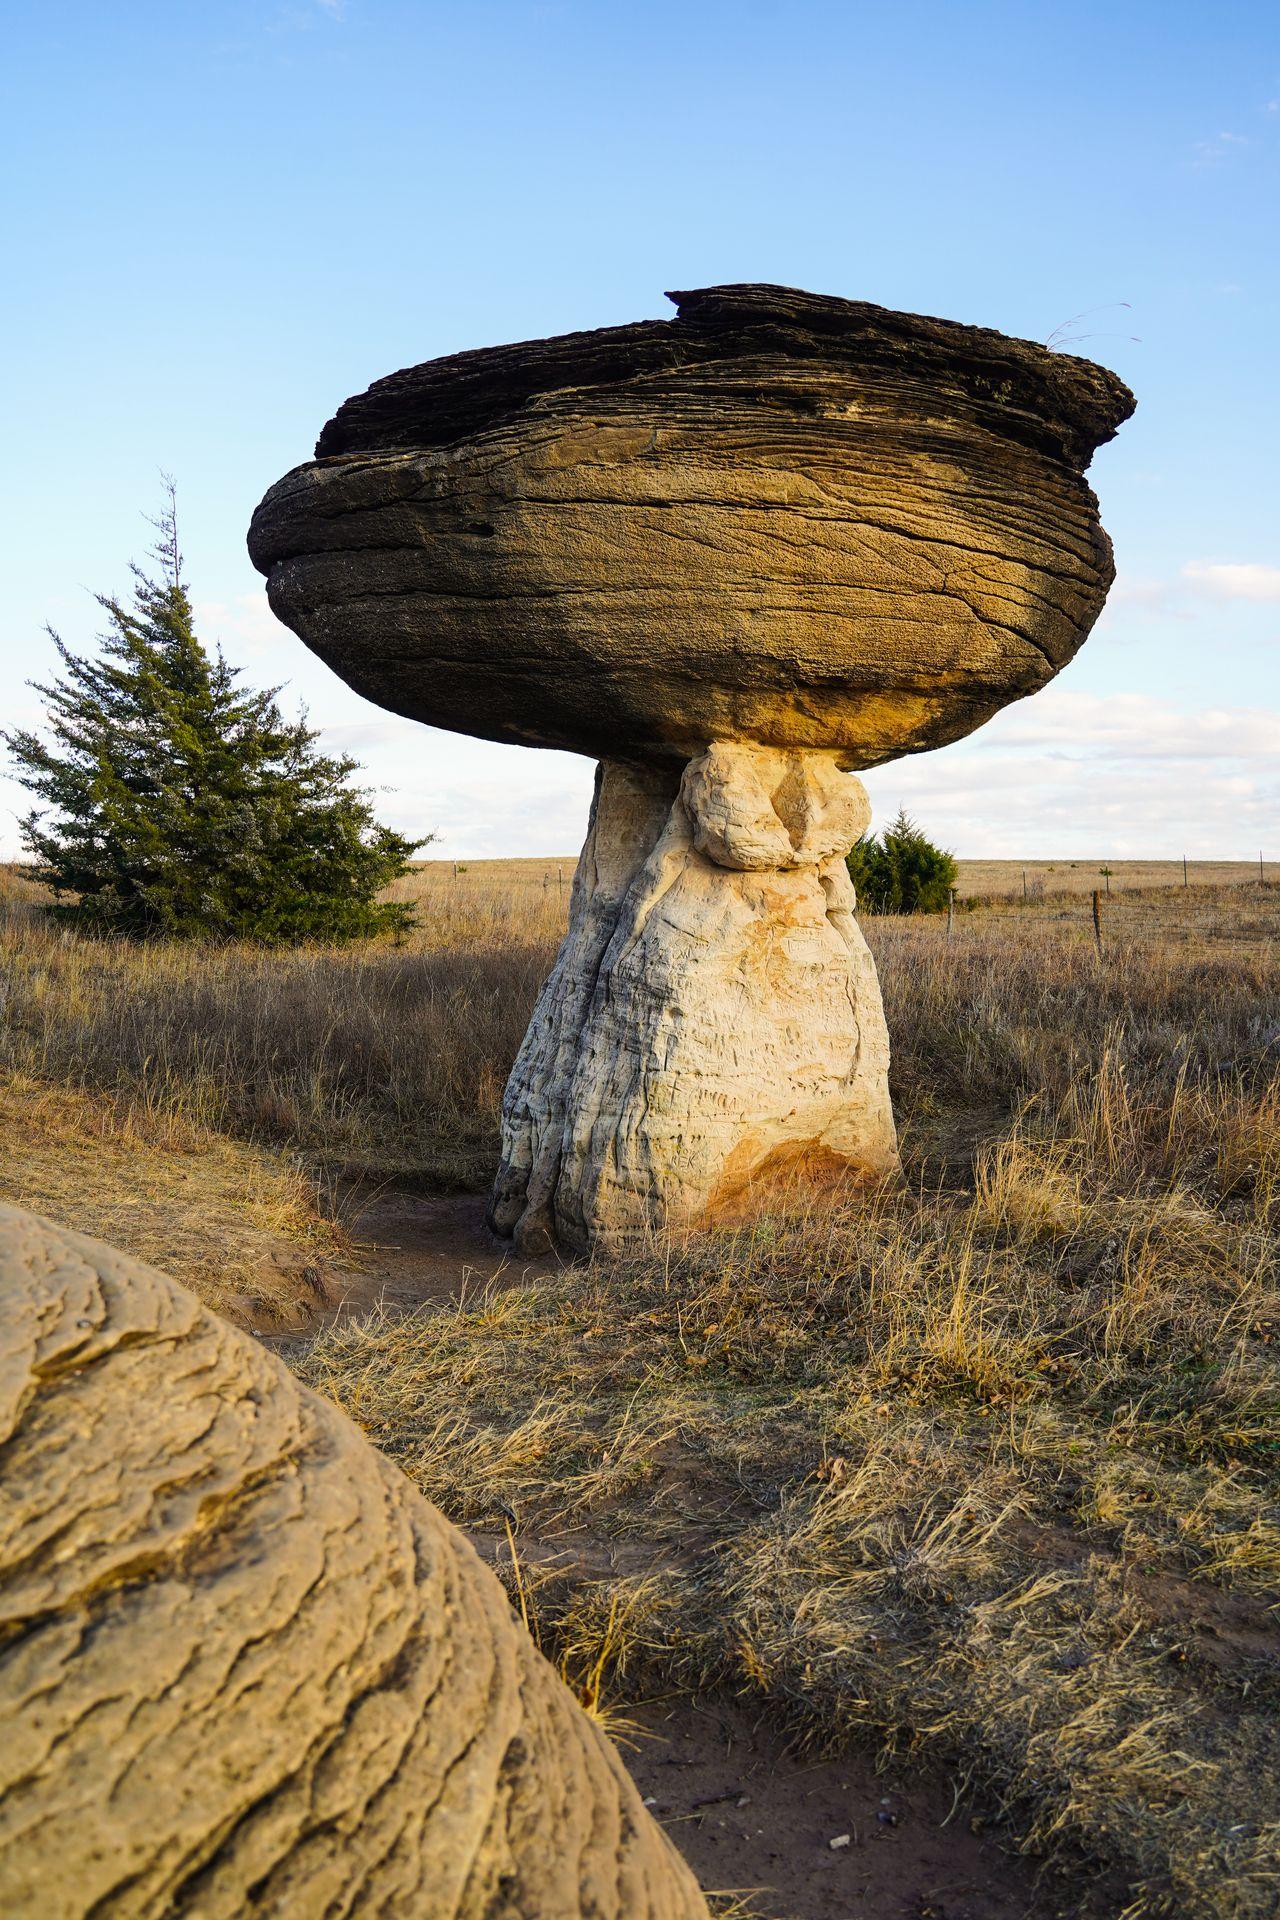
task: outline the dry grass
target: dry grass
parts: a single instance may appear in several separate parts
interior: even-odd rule
[[[1098,858],[1076,860],[958,860],[957,890],[960,896],[988,903],[1004,900],[1022,902],[1083,895],[1108,886],[1102,870],[1111,867],[1110,886],[1115,899],[1135,891],[1183,890],[1184,871],[1181,859],[1151,860]],[[397,897],[413,898],[424,888],[438,898],[447,887],[456,889],[460,899],[495,884],[515,893],[553,893],[569,889],[576,857],[565,857],[458,862],[430,860],[416,863],[413,872],[397,890]],[[1260,876],[1257,860],[1219,861],[1189,860],[1185,871],[1188,889],[1256,886]],[[1280,860],[1265,861],[1261,877],[1272,885],[1280,880]]]
[[[297,1163],[161,1113],[150,1113],[85,1091],[51,1086],[14,1071],[0,1078],[0,1197],[80,1231],[91,1233],[175,1274],[218,1310],[242,1323],[285,1331],[305,1326],[325,1299],[325,1270],[347,1252],[345,1236],[319,1208],[314,1182]]]
[[[596,1710],[643,1687],[719,1683],[769,1697],[823,1738],[871,1737],[932,1756],[1001,1807],[1018,1836],[1117,1869],[1131,1888],[1128,1914],[1259,1920],[1280,1902],[1274,1610],[1280,1597],[1280,1304],[1276,1286],[1280,1192],[1280,892],[1210,887],[1114,898],[1101,962],[1078,902],[995,905],[960,916],[951,942],[937,923],[869,921],[886,995],[909,1176],[903,1185],[816,1211],[784,1208],[747,1226],[418,1315],[336,1327],[299,1353],[298,1364],[510,1568],[510,1526],[526,1603],[566,1674]],[[280,1168],[282,1150],[427,1180],[477,1182],[492,1161],[499,1089],[556,939],[563,898],[537,866],[415,875],[423,924],[410,943],[355,952],[145,951],[61,940],[14,902],[5,935],[7,1150],[31,1104],[74,1133],[50,1091],[151,1141],[202,1140]],[[70,1207],[83,1173],[68,1159],[61,1202]],[[156,1207],[155,1240],[176,1230]]]
[[[0,1195],[165,1266],[241,1323],[280,1328],[302,1325],[322,1302],[325,1265],[350,1253],[332,1214],[331,1195],[346,1175],[448,1188],[482,1184],[496,1155],[499,1109],[506,1073],[559,936],[565,906],[553,875],[546,889],[493,876],[465,888],[414,876],[422,924],[410,943],[276,953],[248,947],[148,946],[75,937],[47,923],[38,893],[9,869],[0,869]]]
[[[1018,902],[1086,895],[1093,889],[1108,890],[1108,880],[1103,870],[1110,868],[1109,889],[1114,899],[1136,890],[1183,890],[1184,870],[1181,860],[1129,860],[1100,858],[1083,860],[960,860],[957,881],[959,895],[988,903],[1003,899]],[[1261,875],[1257,861],[1188,861],[1186,869],[1187,888],[1256,886],[1261,877],[1271,884],[1280,880],[1280,861],[1265,862]]]
[[[498,1540],[507,1524],[547,1585],[542,1609],[581,1672],[601,1648],[613,1689],[716,1683],[769,1695],[825,1737],[870,1736],[930,1754],[991,1797],[1028,1845],[1068,1847],[1126,1878],[1132,1915],[1265,1916],[1280,1900],[1274,1607],[1280,1592],[1280,1310],[1276,1264],[1280,1193],[1280,896],[1249,901],[1267,931],[1252,942],[1225,935],[1222,902],[1204,894],[1201,938],[1172,942],[1141,922],[1099,962],[1084,924],[1028,914],[967,915],[950,945],[936,925],[875,922],[909,1162],[908,1183],[819,1213],[796,1210],[449,1310],[334,1329],[300,1362],[455,1518]]]
[[[149,946],[73,937],[50,927],[31,901],[0,895],[0,978],[4,999],[0,1068],[49,1084],[91,1089],[206,1130],[305,1153],[330,1173],[365,1172],[444,1187],[481,1184],[494,1158],[502,1088],[538,988],[552,960],[563,912],[558,894],[533,897],[492,884],[468,889],[421,887],[421,929],[409,943],[272,952],[248,947]]]

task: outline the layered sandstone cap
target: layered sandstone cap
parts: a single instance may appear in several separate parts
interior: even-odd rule
[[[1134,408],[1128,388],[1095,364],[985,330],[778,287],[741,285],[672,294],[677,317],[446,357],[391,376],[345,404],[320,435],[315,458],[274,485],[255,513],[248,542],[276,613],[361,694],[420,721],[503,741],[567,748],[611,759],[685,760],[715,740],[834,751],[851,769],[950,742],[1049,680],[1075,653],[1100,611],[1113,576],[1111,550],[1083,469]]]

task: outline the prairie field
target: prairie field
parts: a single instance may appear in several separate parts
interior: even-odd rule
[[[867,1749],[945,1774],[963,1819],[1046,1862],[1042,1913],[1264,1920],[1280,1906],[1280,1290],[1280,890],[1246,868],[1190,868],[1188,887],[1141,883],[1115,862],[1096,946],[1089,897],[1098,875],[1022,894],[1021,863],[963,863],[956,919],[864,919],[884,987],[906,1177],[879,1190],[792,1197],[733,1230],[675,1238],[608,1261],[497,1276],[498,1251],[457,1301],[341,1316],[283,1349],[303,1377],[336,1400],[503,1569],[571,1683],[596,1708],[710,1691],[760,1705],[815,1747]],[[132,947],[61,933],[18,879],[4,882],[0,1049],[0,1193],[143,1253],[258,1327],[303,1325],[307,1290],[363,1256],[349,1198],[373,1184],[425,1194],[480,1190],[494,1167],[502,1083],[563,924],[572,861],[425,863],[408,879],[420,923],[402,944],[275,953],[242,948]]]
[[[1184,889],[1184,866],[1181,860],[1107,860],[1101,857],[1095,860],[958,860],[957,893],[964,900],[1041,900],[1052,895],[1107,891],[1108,874],[1113,895],[1139,889]],[[560,856],[471,861],[427,860],[415,862],[412,874],[392,890],[394,897],[411,899],[423,888],[433,892],[443,881],[459,881],[477,890],[498,884],[507,889],[554,893],[571,884],[577,856],[570,853]],[[1280,862],[1188,860],[1185,869],[1185,888],[1246,886],[1280,882]]]

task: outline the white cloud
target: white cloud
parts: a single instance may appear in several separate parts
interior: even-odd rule
[[[1192,562],[1182,568],[1182,575],[1200,589],[1222,598],[1258,601],[1280,601],[1280,567],[1259,563],[1214,563]]]
[[[1146,694],[1098,695],[1057,687],[1007,709],[972,739],[940,752],[895,763],[864,776],[880,822],[905,804],[935,836],[968,857],[1086,858],[1093,857],[1250,857],[1276,841],[1280,788],[1280,712],[1265,708],[1221,707],[1195,712]]]
[[[1168,582],[1157,578],[1122,575],[1115,580],[1108,596],[1108,604],[1130,604],[1140,606],[1162,605],[1168,594]]]
[[[324,747],[353,755],[362,764],[361,782],[377,791],[377,815],[406,834],[436,834],[431,857],[482,858],[575,853],[584,837],[594,774],[593,763],[580,756],[482,741],[372,711],[366,717],[324,727]]]
[[[1204,139],[1196,142],[1193,148],[1194,164],[1199,167],[1211,167],[1219,165],[1237,148],[1252,144],[1250,137],[1230,130],[1223,130],[1211,139]]]
[[[1127,629],[1157,622],[1164,627],[1173,622],[1202,622],[1212,617],[1206,603],[1210,600],[1260,604],[1280,600],[1280,567],[1259,562],[1222,562],[1190,561],[1168,578],[1123,573],[1112,587],[1102,617],[1102,631],[1121,630],[1119,637],[1126,637]],[[1247,614],[1232,633],[1217,637],[1247,640],[1249,636]]]
[[[1217,707],[1185,712],[1154,696],[1143,694],[1098,695],[1058,687],[1008,709],[974,743],[972,751],[998,751],[1036,745],[1083,759],[1164,759],[1175,760],[1280,758],[1280,712],[1265,708]]]
[[[264,591],[239,594],[229,601],[195,601],[194,608],[196,631],[207,645],[220,644],[226,651],[258,657],[268,654],[280,647],[287,647],[296,655],[299,643],[294,635],[272,615]]]

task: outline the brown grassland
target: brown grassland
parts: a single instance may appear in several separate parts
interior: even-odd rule
[[[1037,901],[1107,889],[1109,876],[1113,895],[1139,890],[1182,888],[1185,880],[1182,860],[958,860],[957,892],[962,901]],[[552,893],[569,885],[576,864],[573,856],[463,862],[428,860],[415,863],[415,874],[397,890],[401,897],[411,897],[425,887],[433,890],[446,881],[469,878],[473,892],[496,884]],[[1280,863],[1251,861],[1192,861],[1188,861],[1185,872],[1188,887],[1254,885],[1260,880],[1280,883]]]
[[[969,1818],[997,1818],[1024,1846],[1071,1861],[1085,1912],[1091,1871],[1107,1872],[1112,1915],[1261,1920],[1280,1905],[1279,1603],[1280,1599],[1280,887],[1217,883],[1117,891],[1105,910],[1106,950],[1095,951],[1086,897],[1022,896],[1013,862],[955,922],[866,920],[884,986],[907,1176],[894,1187],[781,1206],[736,1229],[681,1239],[415,1313],[345,1320],[291,1350],[302,1375],[339,1401],[454,1519],[491,1542],[512,1539],[547,1640],[587,1697],[716,1687],[772,1702],[813,1740],[875,1742],[948,1769]],[[19,881],[8,879],[0,986],[0,1192],[158,1259],[222,1305],[289,1317],[312,1266],[352,1257],[331,1196],[354,1175],[438,1188],[481,1186],[493,1165],[502,1083],[560,931],[571,861],[424,867],[419,931],[406,943],[354,950],[131,949],[53,931]]]

